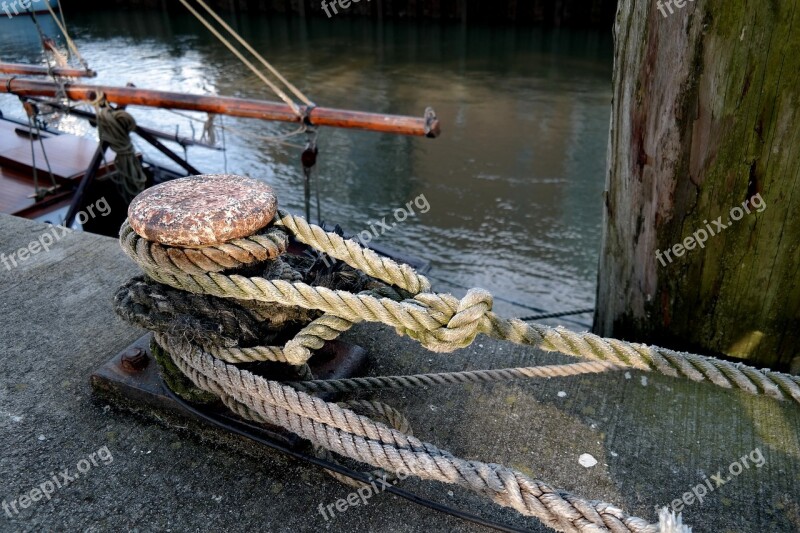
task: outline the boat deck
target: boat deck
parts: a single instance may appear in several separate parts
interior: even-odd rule
[[[114,462],[95,466],[45,500],[32,503],[18,515],[0,511],[0,529],[19,531],[59,530],[310,531],[489,531],[382,493],[327,520],[317,511],[352,492],[317,469],[294,462],[253,444],[196,423],[144,410],[136,415],[100,400],[91,392],[88,375],[144,332],[116,319],[110,302],[115,289],[137,271],[113,239],[80,232],[68,232],[47,252],[42,251],[9,270],[0,263],[0,290],[2,354],[0,361],[0,403],[2,499],[13,501],[66,468],[75,473],[78,462],[107,445]],[[461,456],[506,464],[583,497],[608,501],[635,515],[654,520],[654,506],[669,504],[719,472],[727,479],[729,466],[757,448],[764,455],[762,468],[751,466],[684,510],[685,521],[697,531],[800,531],[800,409],[797,405],[662,376],[633,371],[596,376],[379,393],[378,397],[408,414],[417,436]],[[345,338],[370,350],[372,375],[504,367],[570,361],[565,357],[480,337],[472,347],[452,354],[434,354],[378,325],[359,325]],[[457,487],[408,479],[400,486],[434,500],[530,531],[547,531],[534,520],[521,518]],[[40,223],[0,214],[0,253],[8,256],[51,229]],[[597,459],[598,465],[587,469],[577,461],[586,452]]]
[[[77,186],[86,171],[97,148],[97,141],[67,134],[42,133],[41,143],[36,140],[31,144],[32,133],[29,128],[7,120],[0,120],[0,212],[28,217],[34,217],[43,212],[55,209],[69,202],[72,189]],[[35,190],[33,170],[37,170],[39,187],[48,187],[52,184],[48,166],[48,162],[59,191],[38,203],[34,196]],[[112,171],[115,154],[112,150],[107,150],[105,161],[98,172],[98,176],[102,177]]]

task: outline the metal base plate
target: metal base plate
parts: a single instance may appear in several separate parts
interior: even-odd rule
[[[137,340],[98,369],[91,375],[90,380],[95,393],[113,402],[122,404],[132,408],[159,411],[167,411],[180,416],[202,421],[199,417],[187,410],[167,392],[166,385],[160,376],[158,366],[150,350],[152,335],[148,334]],[[338,340],[326,342],[324,347],[316,352],[309,362],[312,371],[318,379],[340,379],[357,376],[367,359],[367,352],[363,348]],[[301,441],[298,437],[278,427],[260,427],[262,435],[291,447],[297,447]],[[205,409],[221,416],[233,416],[222,404]],[[141,350],[136,366],[127,362],[123,363],[123,355]]]

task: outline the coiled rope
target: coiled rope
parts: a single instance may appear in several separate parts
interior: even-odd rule
[[[123,109],[112,109],[106,106],[96,106],[96,110],[98,134],[101,142],[107,142],[116,155],[115,162],[116,171],[119,178],[112,177],[122,197],[128,201],[144,190],[147,178],[145,174],[140,161],[136,154],[130,135],[136,128],[136,122],[132,115]]]
[[[312,311],[318,314],[283,346],[239,346],[230,340],[218,343],[192,339],[185,330],[151,322],[157,344],[169,355],[178,369],[198,388],[218,396],[232,410],[245,417],[278,425],[310,441],[312,445],[389,472],[413,474],[417,477],[460,485],[527,516],[534,516],[557,531],[663,532],[688,530],[662,512],[660,526],[629,515],[607,503],[584,500],[500,465],[461,459],[413,436],[308,393],[425,386],[579,374],[631,367],[747,391],[800,402],[800,378],[685,353],[499,317],[492,312],[492,295],[481,289],[471,289],[463,299],[430,292],[430,282],[410,268],[280,210],[270,226],[252,236],[223,244],[193,249],[173,247],[151,242],[137,235],[126,221],[119,234],[122,248],[150,278],[144,284],[158,284],[194,294],[257,307],[266,304]],[[279,360],[302,368],[316,349],[362,320],[392,325],[400,335],[408,335],[435,352],[447,352],[467,346],[480,334],[595,361],[572,365],[339,380],[278,381],[267,379],[231,363]],[[292,277],[280,264],[289,236],[393,287],[387,290],[374,288],[356,293],[307,283]],[[133,280],[117,294],[117,311],[131,321],[155,308],[166,310],[170,305],[164,289],[144,289],[147,298],[131,296]],[[255,276],[253,268],[272,264]],[[405,429],[396,416],[394,425]],[[262,309],[262,319],[270,314]]]

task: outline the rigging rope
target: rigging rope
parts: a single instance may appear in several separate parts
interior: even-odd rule
[[[179,0],[195,17],[200,22],[247,67],[266,85],[280,98],[289,106],[296,115],[302,119],[304,115],[297,104],[290,98],[276,85],[270,80],[258,69],[215,28],[196,10],[185,0]]]
[[[316,105],[295,86],[291,83],[245,40],[202,0],[195,0],[227,31],[249,52],[254,56],[276,77],[299,99],[308,106],[313,107]]]
[[[584,308],[582,309],[570,310],[566,311],[545,313],[541,314],[518,318],[518,320],[526,321],[541,320],[552,318],[556,318],[581,314],[586,314],[594,312],[594,308]]]
[[[307,127],[304,123],[296,129],[283,134],[278,134],[271,136],[261,135],[249,132],[244,132],[240,130],[220,124],[216,126],[220,131],[229,133],[240,138],[248,141],[257,140],[261,140],[265,142],[280,144],[294,148],[303,148],[302,145],[291,143],[283,140],[305,133],[307,131]],[[166,111],[191,121],[206,124],[208,121],[171,109],[166,109]],[[224,115],[219,115],[221,123]]]
[[[34,196],[37,202],[42,199],[51,192],[57,189],[58,186],[49,160],[37,118],[39,111],[38,107],[33,103],[20,96],[20,100],[26,113],[29,130],[29,141],[31,152],[31,166],[34,184]],[[38,178],[38,168],[36,162],[35,141],[39,143],[50,179],[51,187],[44,189],[40,189]]]
[[[622,369],[609,363],[597,361],[568,364],[498,369],[391,376],[384,376],[340,379],[336,380],[315,380],[288,382],[286,383],[298,390],[310,393],[349,393],[370,390],[412,388],[449,385],[461,385],[469,383],[488,383],[535,378],[570,377],[580,375],[599,373]]]
[[[56,24],[64,36],[67,43],[68,47],[84,68],[84,69],[89,70],[88,64],[82,56],[74,42],[71,38],[66,28],[66,25],[62,23],[54,12],[48,1],[45,1],[45,5]],[[61,10],[60,1],[59,2],[59,10]],[[63,10],[62,15],[63,17]]]
[[[56,98],[60,100],[66,100],[66,90],[62,79],[56,75],[47,52],[49,51],[54,55],[56,64],[63,67],[67,65],[66,60],[57,48],[56,42],[46,36],[39,22],[35,12],[28,7],[28,12],[36,28],[44,51],[44,55],[47,66],[48,74],[56,86]]]

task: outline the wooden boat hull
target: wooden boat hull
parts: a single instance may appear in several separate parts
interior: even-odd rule
[[[41,140],[26,124],[0,116],[0,212],[60,225],[73,201],[76,188],[84,176],[97,148],[97,141],[51,130],[40,130]],[[125,216],[127,206],[117,191],[114,183],[108,178],[115,169],[114,165],[115,153],[109,149],[97,174],[98,179],[82,201],[79,210],[105,197],[113,213],[101,219],[87,221],[83,229],[96,233],[114,236]],[[143,160],[150,179],[149,185],[183,176],[177,173]],[[36,186],[34,180],[35,168],[39,188],[52,186],[51,173],[57,187],[56,191],[41,198],[36,198]]]

